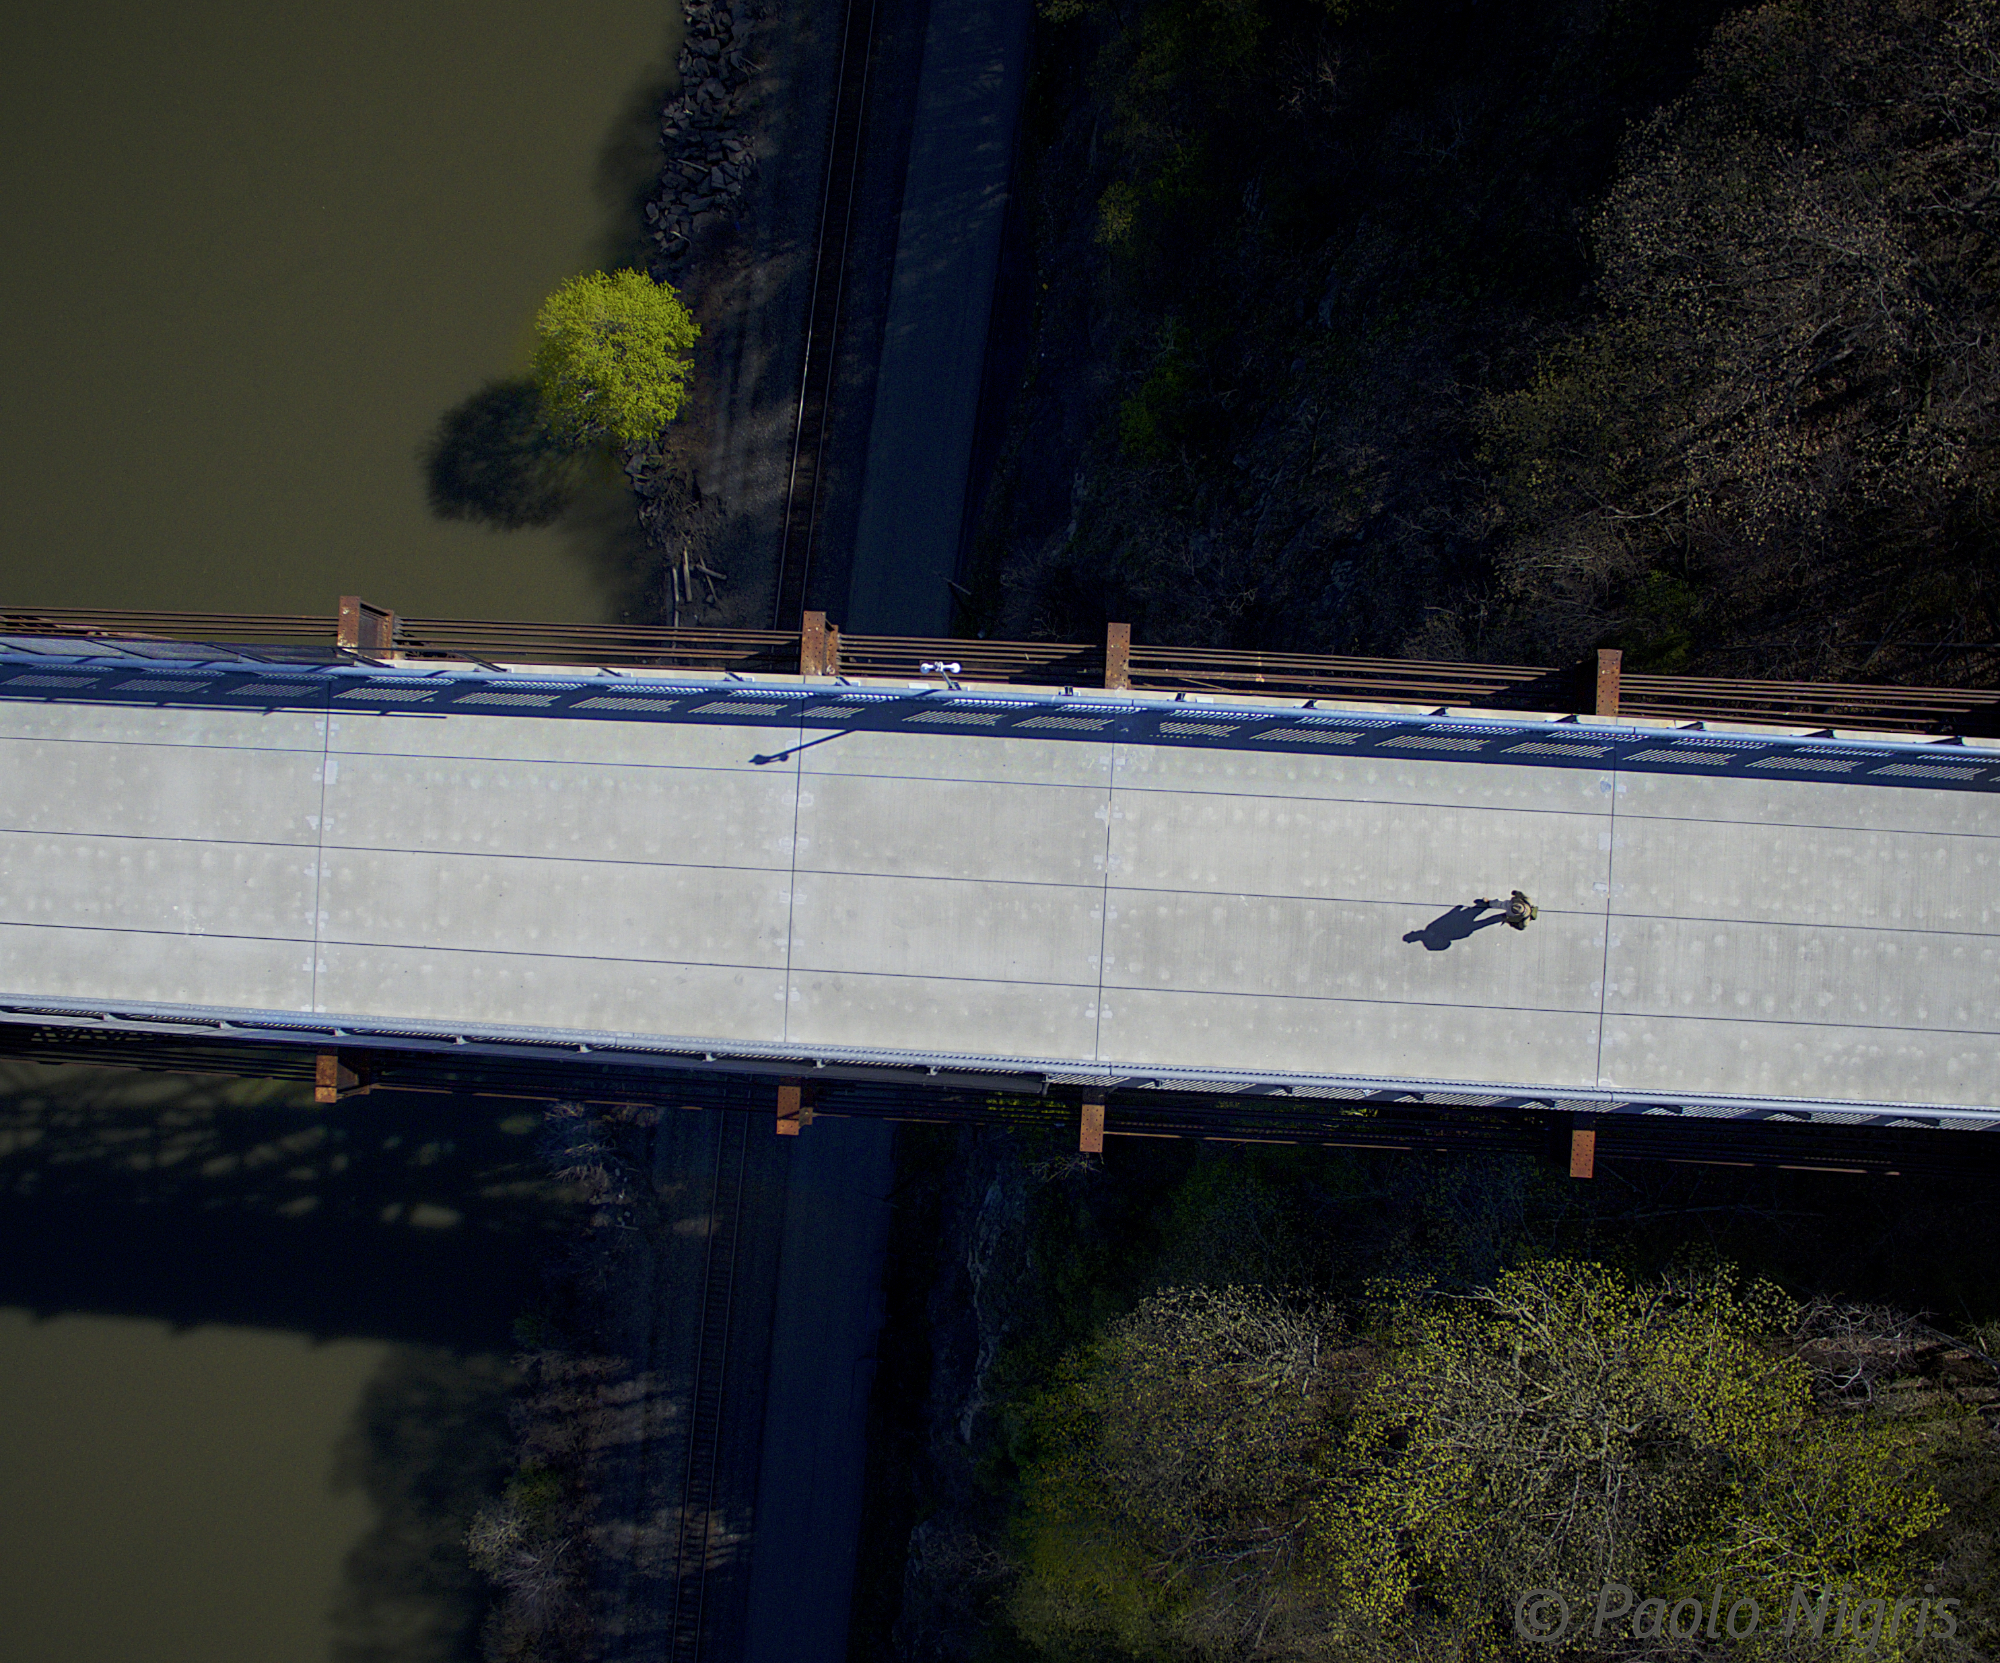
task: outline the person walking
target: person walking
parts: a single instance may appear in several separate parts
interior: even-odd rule
[[[1527,894],[1516,888],[1504,906],[1496,899],[1477,898],[1475,905],[1478,909],[1499,908],[1503,915],[1501,921],[1518,931],[1525,930],[1527,924],[1538,917],[1538,909]]]

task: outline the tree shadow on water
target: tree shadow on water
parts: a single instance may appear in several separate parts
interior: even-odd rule
[[[630,481],[621,470],[622,452],[599,447],[579,450],[556,441],[548,434],[535,384],[525,378],[492,382],[443,416],[420,456],[430,509],[441,518],[477,522],[504,531],[551,527],[593,574],[613,619],[647,622],[658,612],[664,557],[650,545],[638,517]]]
[[[598,256],[605,270],[646,269],[652,250],[643,208],[658,187],[661,170],[660,123],[662,106],[678,84],[678,75],[665,65],[633,89],[621,106],[601,146],[595,168],[594,193],[605,218],[598,245]]]
[[[620,453],[597,453],[585,460],[577,493],[559,528],[574,557],[588,566],[606,600],[608,617],[627,623],[651,622],[662,618],[660,598],[666,586],[664,551],[652,545],[638,514],[638,502],[620,465]]]
[[[370,1381],[336,1458],[335,1488],[363,1492],[376,1521],[349,1554],[332,1614],[335,1663],[454,1663],[479,1657],[479,1630],[492,1601],[486,1582],[470,1565],[464,1535],[476,1511],[497,1496],[515,1461],[508,1412],[514,1373],[501,1357],[425,1346],[396,1346]]]
[[[578,491],[578,466],[573,453],[550,437],[535,384],[525,377],[491,382],[444,415],[421,455],[429,506],[441,518],[478,521],[505,530],[551,525],[568,510]]]

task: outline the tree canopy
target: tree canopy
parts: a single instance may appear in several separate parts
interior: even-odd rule
[[[1187,1649],[1230,1654],[1246,1633],[1283,1625],[1298,1605],[1295,1560],[1320,1457],[1332,1434],[1328,1411],[1339,1377],[1339,1326],[1331,1311],[1256,1288],[1166,1288],[1072,1354],[1031,1410],[1029,1435],[1039,1450],[1024,1487],[1023,1543],[1028,1567],[1010,1612],[1021,1632],[1057,1657],[1107,1640],[1125,1654],[1145,1657]]]
[[[635,444],[650,440],[682,411],[692,362],[688,355],[701,330],[672,286],[654,283],[643,271],[625,270],[613,273],[588,273],[565,281],[542,305],[534,322],[540,341],[534,372],[549,429],[562,440],[578,447],[596,443]]]
[[[1504,1272],[1491,1287],[1460,1298],[1410,1293],[1390,1312],[1385,1365],[1357,1402],[1341,1457],[1317,1506],[1338,1609],[1433,1653],[1477,1652],[1479,1634],[1506,1633],[1506,1614],[1523,1589],[1557,1589],[1581,1610],[1607,1582],[1677,1593],[1723,1583],[1779,1609],[1793,1585],[1856,1585],[1873,1595],[1904,1591],[1918,1579],[1909,1543],[1943,1516],[1917,1429],[1816,1406],[1808,1367],[1782,1341],[1795,1322],[1791,1301],[1769,1284],[1744,1286],[1726,1269],[1641,1284],[1597,1263],[1552,1260]]]
[[[2000,28],[1991,9],[1950,0],[1770,0],[1720,26],[1690,92],[1637,129],[1594,225],[1604,314],[1550,352],[1530,386],[1489,403],[1484,437],[1503,517],[1503,575],[1555,650],[1576,649],[1612,630],[1659,668],[1678,668],[1696,632],[1772,642],[1908,636],[1991,638],[2000,602],[1990,537],[2000,496],[2000,381],[1992,349],[2000,243],[1993,212],[1992,133],[2000,112]]]
[[[1557,1589],[1580,1611],[1609,1583],[1677,1598],[1725,1585],[1777,1612],[1798,1586],[1895,1596],[1920,1582],[1917,1541],[1945,1516],[1934,1480],[1946,1421],[1866,1412],[1817,1392],[1792,1301],[1723,1267],[1641,1282],[1592,1261],[1549,1260],[1509,1270],[1469,1293],[1389,1289],[1351,1326],[1325,1302],[1248,1287],[1163,1289],[1073,1351],[1023,1410],[1014,1442],[1023,1466],[1015,1533],[1020,1572],[1007,1609],[1014,1630],[1047,1658],[1489,1658],[1513,1654],[1513,1606],[1525,1589]]]

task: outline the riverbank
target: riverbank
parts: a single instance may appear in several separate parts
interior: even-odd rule
[[[650,273],[679,289],[701,326],[686,410],[655,442],[630,453],[626,470],[656,575],[651,611],[658,621],[723,628],[769,628],[819,211],[839,6],[829,0],[688,0],[679,83],[660,110],[661,174],[642,208]]]
[[[841,200],[847,226],[845,263],[816,277],[832,287],[813,304],[835,85],[847,20],[846,0],[767,0],[766,5],[690,6],[683,82],[662,111],[663,168],[660,187],[645,204],[653,275],[680,288],[705,330],[695,354],[694,397],[682,419],[629,462],[640,520],[658,568],[657,617],[723,627],[769,627],[773,614],[776,559],[791,496],[808,315],[838,320],[815,399],[825,410],[821,444],[799,464],[817,482],[809,504],[816,536],[802,604],[846,621],[869,462],[878,375],[885,351],[931,14],[929,0],[875,0],[868,6],[867,75],[842,123]],[[969,346],[969,375],[978,375],[978,341]]]

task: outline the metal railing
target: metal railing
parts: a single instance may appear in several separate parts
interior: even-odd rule
[[[1598,1163],[1641,1160],[1978,1178],[2000,1171],[2000,1138],[1953,1135],[1915,1114],[1893,1125],[1841,1121],[1637,1112],[1639,1104],[1581,1116],[1535,1099],[1489,1099],[1451,1093],[1386,1101],[1374,1094],[1345,1098],[1248,1097],[1222,1092],[1114,1088],[1101,1096],[1110,1135],[1335,1145],[1398,1152],[1489,1154],[1545,1152],[1579,1125],[1595,1129]],[[774,1129],[782,1075],[667,1066],[642,1068],[571,1055],[541,1060],[377,1051],[345,1054],[374,1090],[463,1094],[513,1100],[565,1100],[725,1111]],[[39,1062],[289,1080],[303,1089],[313,1084],[320,1052],[308,1044],[289,1046],[0,1022],[0,1056]],[[1047,1135],[1074,1136],[1085,1090],[1021,1083],[1008,1088],[936,1081],[825,1078],[813,1085],[814,1116],[1040,1128]]]
[[[1103,646],[1050,643],[861,636],[844,634],[838,636],[837,665],[841,675],[895,679],[947,676],[954,680],[1074,687],[1103,687],[1106,658]]]
[[[1862,730],[1993,735],[2000,732],[2000,693],[1991,690],[1820,683],[1631,673],[1612,677],[1611,707],[1606,708],[1602,665],[1569,668],[1434,662],[1131,644],[1119,625],[1105,642],[1090,644],[844,635],[811,613],[805,630],[736,630],[403,617],[347,596],[334,614],[294,615],[0,606],[0,635],[134,642],[162,641],[295,649],[426,662],[533,663],[776,674],[833,673],[850,677],[1125,688],[1135,691],[1306,698],[1461,708],[1608,714],[1676,721],[1723,720]]]
[[[799,631],[726,630],[637,626],[596,626],[410,618],[398,620],[392,651],[404,659],[496,661],[727,670],[745,673],[796,674],[799,668]]]
[[[1984,706],[1991,714],[2000,693],[1976,690],[1667,676],[1634,673],[1622,677],[1621,710],[1626,714],[1678,719],[1726,719],[1909,731],[1951,731],[1948,725]]]
[[[1254,692],[1283,697],[1324,697],[1522,709],[1568,709],[1573,701],[1572,676],[1549,668],[1160,647],[1134,643],[1130,649],[1131,686],[1159,691]]]
[[[79,636],[118,639],[192,641],[250,645],[285,644],[335,646],[336,619],[333,615],[232,614],[185,611],[142,611],[89,608],[39,608],[0,606],[0,634],[38,636]]]

